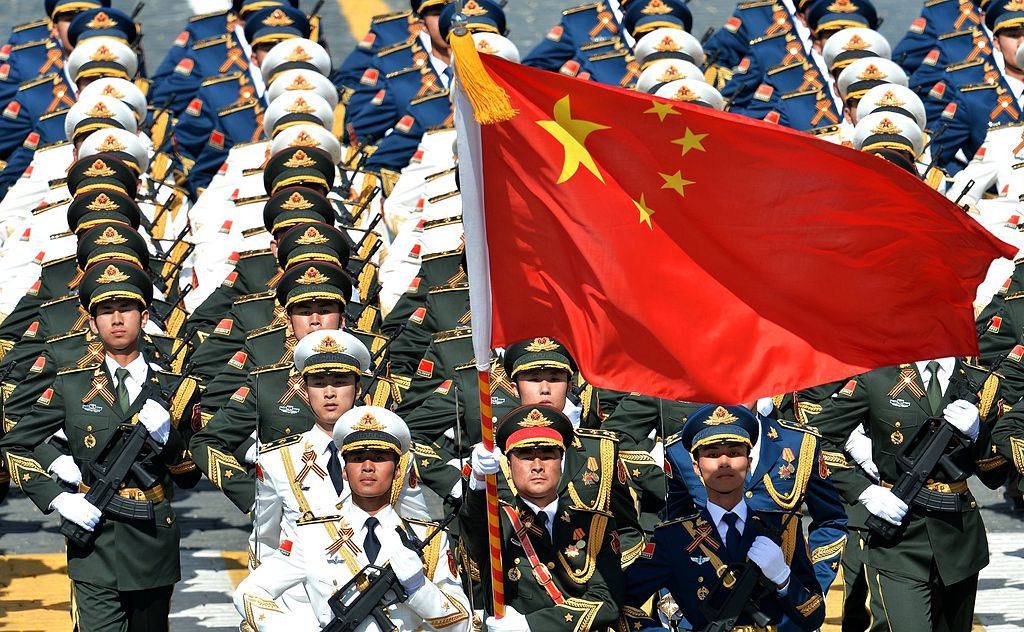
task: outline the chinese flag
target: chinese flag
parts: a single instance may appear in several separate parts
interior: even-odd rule
[[[460,154],[469,255],[485,253],[489,273],[493,347],[537,336],[559,337],[573,353],[585,378],[598,386],[690,401],[735,403],[835,380],[878,367],[930,358],[978,354],[972,301],[992,259],[1015,256],[1015,249],[987,233],[959,208],[909,174],[876,157],[763,122],[549,73],[482,55],[487,75],[506,92],[517,115],[503,122],[481,125],[473,121],[468,98],[460,96]],[[489,310],[474,305],[474,327]]]

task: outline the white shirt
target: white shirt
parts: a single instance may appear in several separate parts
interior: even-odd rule
[[[374,530],[378,540],[382,546],[377,560],[369,560],[369,556],[363,545],[368,534],[368,530],[365,523],[371,516],[361,509],[355,503],[351,503],[349,510],[350,527],[356,530],[353,539],[358,546],[363,549],[369,563],[383,562],[387,556],[384,552],[384,544],[390,541],[390,535],[398,536],[396,532],[384,533],[385,525],[394,525],[399,523],[397,515],[390,504],[386,505],[373,516],[378,522]]]
[[[451,79],[445,74],[445,70],[449,68],[449,64],[444,61],[433,54],[429,33],[425,29],[418,34],[418,38],[421,44],[428,53],[428,57],[434,70],[442,84],[445,88],[449,88]]]
[[[250,64],[250,75],[257,97],[262,97],[266,88],[260,69]],[[246,59],[251,59],[252,53],[252,48],[245,36],[244,31],[244,27],[236,24],[234,28],[234,33],[238,40],[241,48]]]
[[[128,370],[129,374],[124,382],[131,402],[134,402],[141,392],[146,380],[148,369],[148,365],[141,353],[124,368]],[[106,367],[113,379],[113,386],[115,393],[119,385],[117,381],[116,370],[122,367],[110,356],[106,354],[105,359]]]
[[[619,25],[623,25],[623,11],[620,2],[617,0],[608,0],[608,5]],[[631,34],[622,27],[620,34],[622,38],[630,48],[635,48],[635,40]]]
[[[541,508],[525,498],[522,498],[523,502],[536,514],[543,512],[547,515],[547,522],[545,526],[550,540],[553,534],[552,529],[556,515],[558,500],[557,498],[545,507]]]
[[[1018,105],[1022,105],[1022,96],[1024,96],[1024,82],[1016,78],[1004,73],[1004,77]]]
[[[938,376],[939,378],[942,392],[945,393],[948,388],[952,375],[955,364],[955,358],[951,357],[936,359],[939,364]],[[932,377],[927,369],[928,360],[923,360],[915,363],[917,369],[922,378],[922,382],[926,390],[931,382]]]
[[[728,524],[723,520],[723,516],[730,511],[725,509],[708,500],[706,507],[717,529],[723,543],[727,541]],[[741,500],[731,511],[739,517],[736,523],[736,527],[740,534],[743,534],[745,524],[747,520],[748,510],[743,500]]]

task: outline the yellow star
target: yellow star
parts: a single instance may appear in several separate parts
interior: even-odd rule
[[[681,197],[685,197],[684,188],[686,186],[696,182],[687,180],[681,177],[681,171],[677,171],[676,173],[671,175],[659,173],[665,182],[661,188],[662,189],[671,189],[676,191]]]
[[[639,212],[639,223],[646,223],[651,230],[653,230],[651,219],[651,217],[655,212],[654,210],[649,208],[646,204],[645,195],[641,194],[639,203],[633,199],[633,202]]]
[[[652,107],[649,109],[644,111],[645,114],[654,114],[658,115],[660,122],[664,122],[666,116],[673,115],[679,115],[679,112],[675,111],[671,104],[659,102],[652,102]]]
[[[570,614],[566,614],[564,618],[566,622],[572,622],[573,620],[573,616]]]
[[[678,139],[672,140],[672,144],[676,144],[682,146],[682,156],[685,156],[691,149],[695,149],[704,152],[705,148],[703,147],[702,142],[709,134],[696,134],[691,131],[690,128],[686,128],[684,137]]]
[[[603,183],[603,176],[599,173],[597,166],[585,145],[588,136],[595,131],[608,129],[610,127],[579,119],[572,119],[570,111],[570,102],[568,94],[554,104],[553,120],[537,121],[537,124],[550,134],[563,145],[565,156],[564,163],[557,184],[561,184],[575,175],[581,164]]]
[[[229,479],[233,477],[233,471],[231,470],[225,470],[224,474],[223,474],[225,478],[229,478]]]
[[[632,471],[632,476],[636,477],[640,476],[641,472],[639,468],[634,468]]]

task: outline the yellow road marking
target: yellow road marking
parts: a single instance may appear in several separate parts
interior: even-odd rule
[[[0,631],[39,632],[71,628],[70,582],[67,577],[66,553],[0,556],[0,612],[4,613],[0,620]]]
[[[372,16],[389,13],[390,9],[384,0],[337,0],[338,5],[341,13],[349,25],[350,32],[357,41],[361,39],[369,29]]]

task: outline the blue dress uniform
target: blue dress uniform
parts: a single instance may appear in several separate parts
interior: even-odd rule
[[[198,42],[233,32],[236,19],[235,12],[228,10],[199,15],[191,16],[184,30],[178,35],[159,66],[151,78],[154,87],[159,85],[165,78],[171,75],[178,64],[191,49],[194,44]]]
[[[418,39],[412,39],[380,50],[371,64],[363,73],[355,90],[350,96],[345,115],[345,128],[350,140],[356,143],[372,142],[379,138],[401,118],[403,109],[423,89],[424,83],[444,89],[444,85],[429,60],[430,53],[422,47]]]
[[[817,431],[812,427],[756,415],[760,425],[760,438],[754,449],[760,451],[755,470],[746,483],[745,502],[756,512],[787,512],[805,501],[812,520],[808,530],[808,543],[814,563],[814,573],[823,592],[827,591],[837,575],[842,549],[847,537],[847,520],[842,498],[828,479],[829,473],[824,464]],[[666,440],[665,454],[668,486],[667,515],[672,518],[688,514],[705,505],[707,497],[704,485],[694,472],[690,455],[681,439],[686,432],[685,428]]]
[[[619,36],[622,32],[622,26],[612,9],[611,2],[624,6],[628,2],[602,1],[584,4],[567,9],[563,12],[561,22],[549,31],[545,37],[523,60],[523,65],[554,71],[559,70],[564,63],[577,57],[581,47],[585,44],[603,39]]]
[[[213,138],[212,134],[218,126],[217,122],[220,112],[252,100],[256,99],[255,88],[248,73],[243,71],[236,71],[215,76],[204,80],[198,93],[178,119],[173,132],[175,149],[178,155],[190,169],[206,144],[213,143],[223,146],[225,140]],[[251,135],[257,125],[253,124],[250,129],[240,130]],[[235,142],[248,142],[250,138],[244,140]]]
[[[182,57],[170,73],[164,76],[153,88],[152,102],[161,107],[168,107],[176,116],[180,116],[190,103],[201,87],[204,79],[234,72],[251,73],[249,62],[237,37],[233,31],[198,41]]]
[[[761,37],[794,30],[792,18],[788,11],[777,11],[781,4],[759,0],[738,3],[731,18],[704,43],[703,47],[707,56],[709,66],[714,65],[730,68],[737,66],[744,56],[748,55],[751,41]]]
[[[8,57],[0,66],[0,103],[5,105],[13,99],[21,83],[52,72],[60,72],[64,65],[64,54],[60,43],[46,36],[45,38],[10,46]]]
[[[9,157],[14,150],[24,142],[38,120],[46,114],[70,107],[74,102],[74,93],[63,72],[54,72],[21,84],[15,97],[4,109],[0,118],[0,158]]]
[[[364,72],[371,65],[376,54],[381,50],[409,40],[419,31],[418,18],[412,10],[374,16],[368,32],[348,55],[333,75],[332,81],[342,93],[344,102],[355,91]]]
[[[901,65],[907,72],[908,76],[915,72],[929,52],[940,44],[940,35],[982,26],[983,13],[977,5],[969,0],[938,0],[925,3],[919,17],[912,22],[907,32],[894,48],[892,54],[892,59]]]
[[[691,515],[666,521],[656,526],[652,542],[647,545],[636,562],[626,572],[626,597],[623,609],[623,630],[663,629],[641,606],[656,592],[666,587],[680,608],[680,612],[693,629],[703,629],[708,622],[701,606],[710,598],[712,606],[718,607],[717,596],[728,589],[722,577],[728,566],[744,563],[755,539],[762,534],[778,544],[790,572],[786,589],[755,596],[757,606],[775,625],[784,618],[800,629],[815,630],[824,622],[824,592],[815,576],[797,515],[777,504],[760,511],[749,490],[739,502],[746,508],[733,507],[729,511],[745,517],[738,544],[730,551],[709,508],[702,506]],[[694,411],[672,445],[686,452],[678,468],[687,470],[705,495],[704,486],[693,471],[690,452],[704,446],[726,443],[739,443],[749,447],[767,439],[765,433],[758,434],[756,417],[744,408],[707,405]],[[739,626],[754,624],[745,612],[735,623]],[[666,462],[671,461],[667,447]]]
[[[578,72],[576,76],[607,85],[617,86],[628,89],[633,89],[640,74],[640,68],[629,48],[618,37],[605,42],[583,45],[580,53],[584,55],[582,63],[572,60],[565,65],[579,64]],[[564,65],[562,71],[566,74]]]

